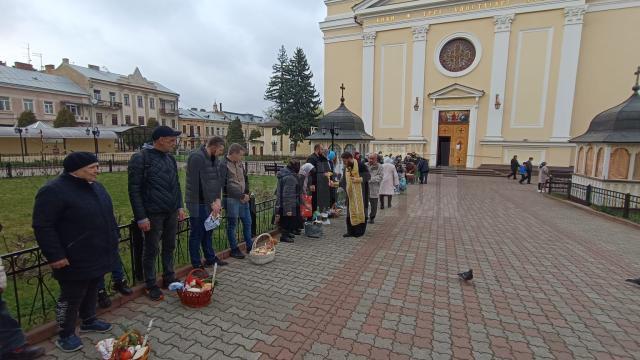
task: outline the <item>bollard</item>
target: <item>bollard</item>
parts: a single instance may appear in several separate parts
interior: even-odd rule
[[[628,193],[626,195],[625,193],[624,205],[623,214],[623,218],[627,218],[628,220],[630,213],[630,207],[631,195],[632,194]]]
[[[592,186],[587,184],[586,193],[585,199],[587,206],[591,206],[591,200]]]

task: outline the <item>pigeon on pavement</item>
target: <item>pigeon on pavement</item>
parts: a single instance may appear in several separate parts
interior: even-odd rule
[[[462,280],[467,281],[469,281],[473,279],[473,270],[471,269],[469,270],[464,272],[458,273],[458,277]]]

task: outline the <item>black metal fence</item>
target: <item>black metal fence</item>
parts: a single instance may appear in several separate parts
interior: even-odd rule
[[[587,206],[594,207],[601,211],[626,218],[638,219],[640,222],[640,196],[636,196],[629,193],[624,193],[581,184],[573,183],[569,180],[553,179],[546,184],[550,194],[563,194],[570,200]]]
[[[54,319],[56,301],[59,290],[57,282],[53,279],[51,270],[39,247],[35,247],[2,255],[1,258],[7,274],[8,284],[1,296],[24,329],[28,329],[45,323]],[[141,235],[136,224],[119,225],[120,237],[119,252],[129,284],[134,284],[142,280],[141,259]],[[254,236],[275,229],[272,221],[275,198],[258,203],[252,202],[251,209],[253,224],[251,231]],[[176,250],[174,254],[174,260],[176,267],[190,263],[188,247],[189,221],[185,220],[178,225]],[[227,220],[224,216],[220,226],[213,231],[213,245],[217,252],[228,248],[227,227]],[[237,226],[236,233],[239,243],[243,242],[241,226]],[[106,274],[107,288],[110,291],[110,275]],[[161,270],[160,262],[158,258],[157,269]]]
[[[62,164],[65,155],[42,154],[32,155],[26,155],[23,162],[21,155],[5,154],[0,154],[0,178],[26,177],[35,176],[50,176],[59,174],[63,168]],[[105,172],[126,171],[128,162],[133,153],[99,153],[98,155],[101,165],[101,170]]]

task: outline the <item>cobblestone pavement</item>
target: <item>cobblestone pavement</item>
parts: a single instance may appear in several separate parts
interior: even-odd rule
[[[381,211],[375,225],[370,225],[365,238],[343,240],[344,217],[326,228],[324,239],[297,238],[295,244],[281,244],[276,261],[263,267],[236,260],[221,271],[211,306],[200,310],[184,309],[173,295],[158,304],[141,298],[109,313],[107,320],[143,330],[150,318],[157,318],[151,337],[154,359],[325,359],[483,359],[487,358],[514,359],[623,359],[640,358],[640,288],[623,282],[626,277],[640,274],[640,233],[636,228],[616,223],[538,194],[533,185],[520,185],[515,181],[497,178],[431,176],[429,185],[411,185],[408,194],[394,197],[394,207]],[[82,335],[86,348],[72,357],[51,349],[50,358],[97,358],[92,344],[106,335]],[[460,282],[455,273],[473,267],[476,279],[469,284]]]

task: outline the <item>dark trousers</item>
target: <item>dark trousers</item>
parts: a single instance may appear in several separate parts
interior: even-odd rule
[[[508,180],[509,179],[513,177],[514,180],[517,179],[517,168],[513,168],[512,167],[511,172],[508,176]]]
[[[385,196],[388,200],[388,204],[387,207],[391,207],[392,195],[379,195],[380,201],[380,208],[383,209],[384,207],[384,200]]]
[[[370,197],[369,200],[369,210],[370,210],[369,214],[369,218],[370,220],[374,220],[377,214],[378,204],[378,198],[374,198]]]
[[[24,334],[17,322],[10,314],[6,305],[0,294],[0,359],[3,358],[3,355],[12,351],[24,345],[26,341]]]
[[[298,229],[300,224],[298,216],[281,216],[278,224],[281,231],[283,237],[289,238],[292,232]]]
[[[525,172],[527,173],[521,174],[521,180],[518,182],[522,183],[526,180],[528,185],[529,184],[531,183],[531,173],[529,172]]]
[[[114,263],[114,267],[111,273],[111,278],[112,282],[120,282],[124,280],[125,279],[125,275],[123,267],[119,253],[116,250],[116,262]],[[105,289],[105,286],[104,275],[98,285],[98,289],[101,290],[101,289]]]
[[[155,287],[156,281],[156,259],[160,251],[160,246],[162,246],[161,253],[161,259],[163,270],[163,279],[171,280],[175,275],[173,257],[176,244],[176,236],[178,224],[177,215],[177,211],[170,213],[152,214],[148,216],[151,223],[151,229],[144,234],[143,253],[143,271],[147,288]]]
[[[419,178],[420,184],[426,184],[427,182],[428,176],[428,172],[421,172]]]
[[[533,173],[529,171],[528,170],[526,174],[527,184],[531,184],[532,174]]]
[[[60,338],[65,338],[71,335],[75,334],[76,323],[79,316],[83,323],[89,323],[96,318],[96,308],[98,284],[103,276],[91,279],[75,280],[59,280],[60,290],[60,295],[56,307],[56,320],[60,329],[59,334]]]
[[[209,206],[202,204],[197,205],[188,205],[190,216],[189,220],[190,224],[189,247],[190,260],[193,267],[200,267],[202,263],[200,252],[201,249],[206,261],[211,264],[215,262],[216,257],[212,242],[212,234],[213,230],[209,231],[206,230],[204,224],[205,220],[209,217],[211,210]]]
[[[519,174],[521,175],[521,178],[519,182],[521,184],[527,179],[527,175],[524,173]]]

